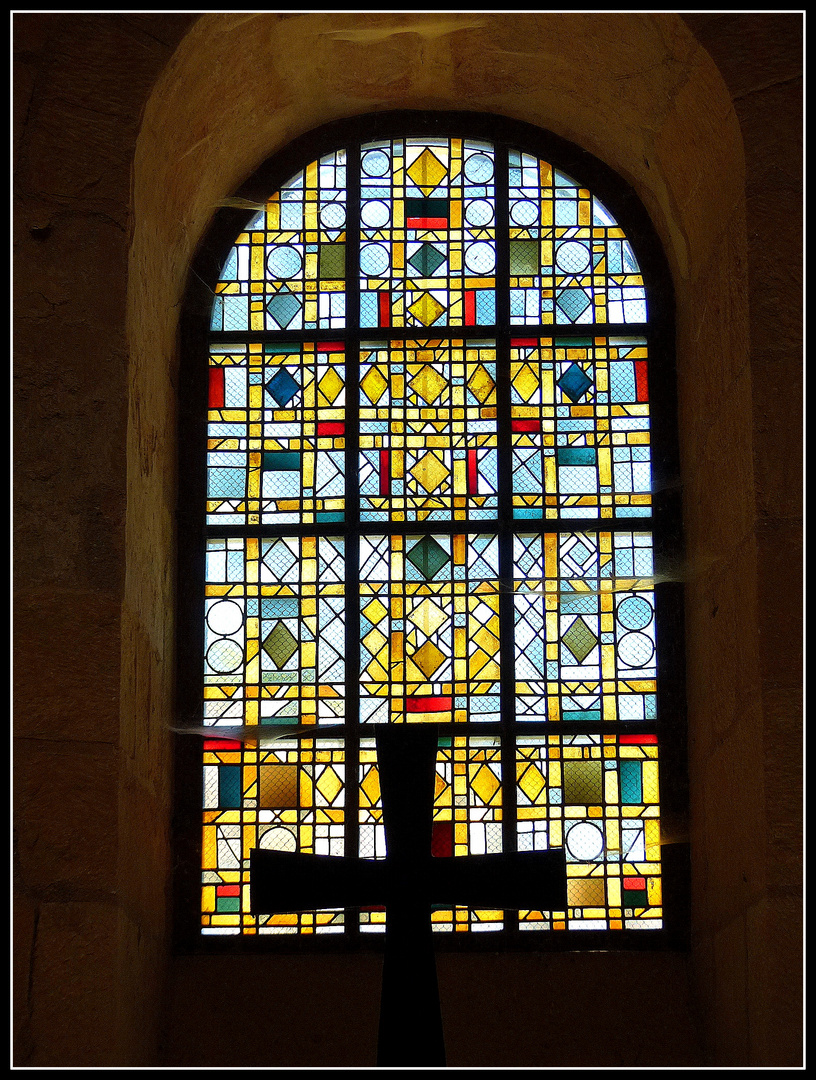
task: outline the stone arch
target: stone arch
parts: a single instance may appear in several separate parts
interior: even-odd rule
[[[132,895],[137,919],[160,941],[167,916],[160,885],[167,878],[171,783],[167,728],[172,721],[175,376],[178,315],[191,258],[216,208],[267,157],[304,132],[341,117],[396,108],[493,112],[540,126],[584,147],[621,174],[639,194],[661,237],[674,278],[677,299],[678,402],[687,549],[692,571],[686,590],[695,932],[701,1002],[715,1011],[722,990],[710,974],[714,924],[729,914],[725,896],[715,899],[715,911],[700,899],[710,892],[707,867],[723,862],[727,837],[742,816],[751,818],[753,831],[739,829],[740,845],[764,844],[764,823],[760,806],[752,806],[746,792],[763,790],[761,768],[748,766],[730,782],[735,786],[729,803],[715,812],[704,795],[729,775],[730,753],[740,740],[759,738],[760,706],[756,704],[757,640],[748,632],[735,644],[732,634],[713,632],[708,611],[713,594],[736,625],[741,610],[747,626],[756,603],[756,550],[750,541],[754,516],[746,274],[745,178],[742,139],[731,98],[712,60],[676,14],[214,14],[201,17],[187,34],[147,100],[132,171],[132,239],[129,264],[130,422],[128,436],[127,572],[123,605],[122,743],[132,783],[123,783],[120,798],[121,849],[130,857],[135,845],[127,843],[143,826],[130,795],[133,788],[145,793],[153,822],[149,844],[142,839],[139,880],[156,882],[153,896],[138,881],[131,861],[121,867],[124,891]],[[722,492],[721,476],[735,478],[727,495]]]

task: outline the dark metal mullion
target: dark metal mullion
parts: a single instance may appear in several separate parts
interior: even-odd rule
[[[502,847],[505,852],[517,851],[517,815],[515,721],[515,663],[513,581],[513,525],[510,343],[511,339],[509,282],[510,270],[509,245],[509,162],[507,145],[497,142],[495,149],[496,309],[498,462],[499,505],[498,510],[499,555],[500,699],[502,783]],[[514,936],[518,929],[518,912],[507,909],[504,913],[505,933]]]
[[[334,341],[341,337],[351,344],[362,339],[386,335],[390,338],[399,339],[416,338],[420,329],[416,326],[359,328],[349,326],[344,330],[335,329],[255,331],[210,331],[209,340],[214,344],[231,344],[237,341],[257,343],[291,342],[297,340]],[[517,335],[528,337],[584,338],[588,336],[621,337],[645,337],[654,329],[647,324],[609,324],[603,323],[581,324],[520,324],[510,327],[509,321],[503,325]],[[441,338],[460,337],[465,331],[468,337],[492,337],[496,330],[495,325],[477,325],[469,326],[436,324],[433,328],[433,335]],[[347,300],[351,300],[352,288],[359,297],[359,279],[352,283],[347,280]],[[354,252],[356,262],[359,258],[359,252]],[[347,308],[347,321],[352,317]]]
[[[504,523],[500,514],[497,524],[497,530],[520,528],[525,534],[563,532],[617,532],[648,531],[657,535],[657,526],[653,517],[633,518],[593,519],[524,519],[524,521]],[[207,525],[204,540],[232,537],[253,537],[266,538],[296,536],[336,536],[342,529],[337,523],[296,524],[291,523],[279,525]],[[476,535],[484,532],[489,523],[485,519],[477,521],[434,521],[428,526],[421,522],[358,522],[356,532],[360,535],[409,534],[427,531],[448,535],[464,533]],[[501,453],[499,472],[501,478]]]
[[[347,219],[346,241],[346,342],[345,469],[346,607],[346,709],[345,748],[346,774],[346,805],[345,824],[346,854],[352,857],[359,856],[359,794],[360,698],[359,688],[360,660],[360,601],[359,540],[360,536],[359,471],[360,282],[359,275],[360,219],[360,146],[356,141],[347,149],[346,168]],[[348,942],[359,943],[360,935],[357,909],[345,909],[345,931]]]

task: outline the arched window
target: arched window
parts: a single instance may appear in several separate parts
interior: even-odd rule
[[[255,847],[370,858],[385,854],[374,735],[376,724],[439,724],[433,851],[439,857],[563,846],[568,864],[568,907],[562,911],[436,910],[432,922],[442,941],[572,946],[663,941],[678,905],[665,891],[659,813],[683,786],[677,603],[668,586],[656,585],[655,556],[675,555],[679,532],[671,397],[672,339],[670,282],[647,216],[629,189],[589,154],[522,124],[471,115],[400,114],[336,124],[300,141],[266,165],[219,214],[196,266],[186,333],[183,400],[181,701],[209,729],[203,743],[184,740],[179,766],[190,846],[179,876],[187,937],[249,942],[375,941],[387,916],[380,910],[330,910],[258,917],[249,911],[249,852]]]

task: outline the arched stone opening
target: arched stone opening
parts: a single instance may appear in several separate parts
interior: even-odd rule
[[[179,306],[190,260],[215,209],[262,160],[306,131],[337,118],[396,108],[492,111],[538,125],[583,146],[621,174],[636,189],[664,243],[676,290],[679,421],[687,553],[686,608],[696,995],[710,1026],[706,1041],[716,1050],[715,1026],[733,1007],[721,973],[745,946],[739,928],[769,917],[760,902],[765,874],[761,711],[756,626],[757,563],[746,274],[745,182],[741,134],[731,99],[716,68],[677,15],[435,15],[420,13],[356,16],[310,13],[302,15],[207,15],[196,22],[158,81],[145,110],[133,168],[133,220],[128,307],[131,368],[128,455],[127,571],[123,612],[122,738],[128,775],[120,787],[120,881],[132,928],[123,936],[123,962],[158,973],[166,932],[171,804],[168,725],[172,718],[175,372]],[[467,987],[482,986],[481,957],[447,957],[439,972],[453,1018],[448,1051],[474,1065],[489,1046],[496,1063],[605,1064],[604,1052],[630,1063],[624,1043],[636,1046],[641,1029],[612,1037],[618,1022],[609,1014],[590,1050],[566,1024],[594,994],[605,1011],[597,986],[639,988],[644,1008],[662,986],[675,985],[658,1009],[649,1044],[679,1064],[699,1064],[684,1055],[693,1028],[690,1008],[676,1009],[677,993],[686,1001],[690,975],[685,956],[494,958],[494,993],[470,997]],[[314,995],[300,1031],[290,1024],[283,1041],[247,1048],[243,1064],[319,1064],[353,1063],[360,1031],[346,1035],[341,1017],[332,1021],[335,1058],[314,1058],[309,1015],[331,1006],[333,990],[313,988],[308,961],[232,960],[174,964],[174,1025],[187,1018],[190,980],[242,966],[242,977],[262,1000],[272,984]],[[378,972],[362,965],[355,972],[365,985],[360,1000],[345,1006],[368,1015],[375,1030]],[[216,998],[197,1001],[190,1028],[200,1033]],[[355,978],[352,961],[332,957],[334,979]],[[511,986],[515,1020],[496,1005]],[[168,1049],[186,1063],[191,1048],[178,1038]],[[217,1064],[219,1050],[212,1046],[206,1064]],[[729,799],[716,797],[727,782]]]

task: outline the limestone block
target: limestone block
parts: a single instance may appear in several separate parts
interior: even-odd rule
[[[31,1015],[32,1052],[27,1063],[30,1067],[58,1066],[97,1067],[117,1064],[117,1013],[120,995],[117,979],[117,913],[115,907],[102,903],[44,903],[40,909],[34,958]]]
[[[50,899],[67,899],[73,896],[114,896],[116,888],[117,804],[117,756],[115,748],[108,744],[65,740],[16,739],[14,751],[16,822],[21,881],[29,890],[39,890]]]
[[[119,730],[119,602],[96,591],[42,589],[17,589],[15,596],[15,657],[14,676],[17,736],[59,741],[73,739],[116,744]]]
[[[750,908],[747,914],[747,964],[749,1040],[751,1063],[776,1068],[801,1068],[803,1064],[803,1028],[802,1019],[804,980],[801,946],[803,927],[803,915],[800,897],[772,894]]]

